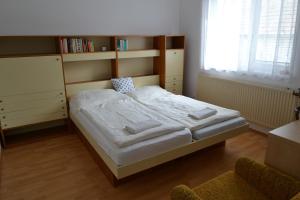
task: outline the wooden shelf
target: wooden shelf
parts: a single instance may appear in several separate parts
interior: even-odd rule
[[[158,50],[153,49],[151,50],[136,50],[122,51],[118,51],[118,57],[119,59],[134,58],[139,58],[152,57],[156,57],[160,56],[160,51]]]
[[[114,51],[108,51],[106,52],[102,52],[84,53],[74,53],[64,54],[62,55],[63,59],[63,62],[69,62],[84,61],[101,60],[117,59],[116,58],[116,52]]]
[[[185,43],[185,37],[183,36],[167,36],[166,39],[166,49],[184,49]]]

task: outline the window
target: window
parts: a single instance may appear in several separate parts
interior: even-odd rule
[[[288,79],[292,72],[292,58],[294,45],[296,25],[297,7],[298,0],[208,0],[204,18],[205,24],[204,36],[205,34],[203,61],[204,69],[224,72],[237,72],[247,75],[253,75],[272,78]]]

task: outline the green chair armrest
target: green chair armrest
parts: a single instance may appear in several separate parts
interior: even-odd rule
[[[300,200],[300,191],[298,194],[294,196],[291,200]]]
[[[241,158],[236,162],[235,171],[236,173],[252,186],[264,194],[269,198],[275,200],[291,199],[293,197],[300,191],[300,182],[292,177],[282,173],[272,168],[256,162],[247,158]]]
[[[171,200],[201,200],[199,196],[191,189],[188,186],[184,185],[179,185],[172,189],[171,194]]]

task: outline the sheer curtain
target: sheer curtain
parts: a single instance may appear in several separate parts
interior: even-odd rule
[[[295,47],[294,42],[295,40],[298,0],[204,0],[203,18],[202,53],[202,65],[203,70],[221,74],[230,74],[264,80],[266,79],[273,80],[289,80],[292,76],[294,68],[293,62],[295,53]]]

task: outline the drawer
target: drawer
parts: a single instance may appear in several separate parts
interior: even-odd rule
[[[0,97],[0,114],[2,113],[6,113],[24,110],[28,110],[30,109],[47,107],[49,105],[66,104],[65,94],[64,91],[56,91],[52,92],[47,92],[41,93],[27,94],[8,96],[4,97]]]
[[[166,75],[168,76],[172,76],[180,74],[183,74],[184,66],[184,50],[167,50],[166,55]]]
[[[166,88],[166,90],[173,93],[177,95],[182,95],[182,87],[173,87],[171,88]]]
[[[21,117],[13,119],[5,120],[1,120],[1,128],[4,130],[12,128],[14,128],[28,125],[32,125],[38,123],[39,123],[56,120],[63,119],[67,117],[67,111],[63,111],[63,112],[50,113],[46,114],[36,115],[29,115],[25,117]]]
[[[67,110],[66,105],[65,103],[60,103],[53,103],[46,106],[40,107],[36,107],[31,109],[27,109],[10,112],[5,113],[1,113],[0,116],[1,121],[18,119],[19,118],[25,118],[31,116],[42,115],[52,113],[60,112],[64,112]]]
[[[172,82],[177,81],[175,82],[180,81],[182,82],[183,80],[183,75],[176,75],[174,76],[166,76],[166,80],[164,81],[168,82]]]
[[[182,94],[182,87],[183,89],[182,84],[183,86],[182,81],[174,81],[172,82],[167,82],[165,86],[165,89],[173,93],[178,94]]]

